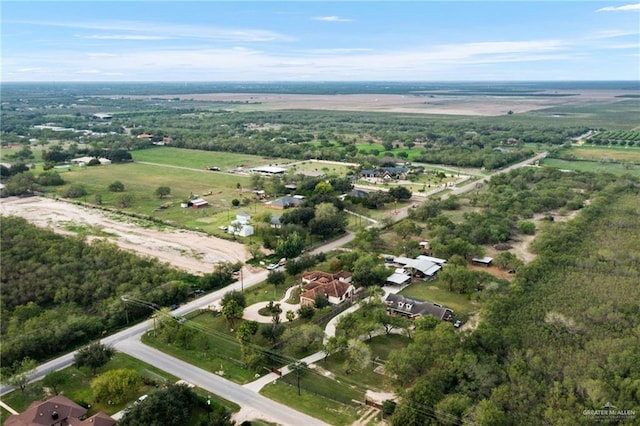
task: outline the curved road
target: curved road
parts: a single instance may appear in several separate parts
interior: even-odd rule
[[[253,406],[268,419],[286,425],[321,425],[325,423],[261,396],[254,391],[207,372],[142,344],[139,337],[153,326],[151,318],[101,340],[103,344],[112,345],[117,349],[185,380],[242,406]],[[204,296],[180,307],[172,313],[179,316],[195,310],[207,307],[219,301],[226,292],[254,286],[266,279],[268,272],[267,270],[251,275],[224,288]],[[48,373],[68,367],[73,363],[74,351],[38,366],[30,381],[40,380]],[[329,252],[353,240],[354,234],[350,232],[344,236],[315,249],[310,253]],[[494,174],[504,173],[533,163],[546,157],[548,153],[544,152],[531,158],[498,171]],[[489,181],[491,174],[479,180],[452,190],[452,194],[459,194],[474,189],[478,183]],[[394,216],[396,221],[406,217],[409,207],[405,207]],[[4,395],[14,389],[3,384],[0,388],[0,395]]]

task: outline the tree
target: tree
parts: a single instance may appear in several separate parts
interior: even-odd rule
[[[223,307],[231,300],[235,300],[238,305],[244,309],[247,303],[245,295],[242,292],[235,290],[228,292],[224,294],[220,302]]]
[[[298,310],[297,312],[299,317],[304,320],[309,320],[314,317],[315,310],[313,306],[309,305],[302,305]]]
[[[344,369],[347,374],[352,372],[359,371],[367,367],[371,364],[371,350],[365,343],[357,339],[350,339],[347,344],[347,358],[345,362]]]
[[[239,342],[243,345],[251,340],[252,336],[256,334],[259,328],[259,323],[255,321],[244,321],[238,328],[237,333],[236,331],[236,336]]]
[[[390,274],[384,266],[378,263],[377,259],[372,254],[368,254],[358,258],[354,265],[352,279],[354,284],[361,286],[365,286],[378,285],[384,283],[385,280]]]
[[[25,357],[19,362],[14,363],[7,383],[12,386],[20,389],[23,394],[27,385],[37,366],[37,362],[31,358]]]
[[[232,206],[234,207],[238,207],[240,204],[240,200],[236,198],[235,197],[232,201]]]
[[[303,375],[308,371],[308,367],[306,363],[301,361],[297,361],[289,365],[289,368],[292,373],[296,375],[297,383],[297,388],[298,396],[302,395],[301,394],[300,387],[300,380]]]
[[[118,404],[131,399],[131,395],[134,394],[142,383],[142,378],[139,373],[132,369],[114,369],[106,372],[93,379],[91,383],[91,387],[93,391],[94,398],[99,401],[110,401],[113,403]]]
[[[393,228],[394,232],[400,237],[404,240],[406,240],[408,236],[413,235],[419,235],[422,229],[413,222],[413,221],[405,219],[396,224]]]
[[[169,195],[170,195],[171,191],[170,187],[166,186],[159,186],[155,191],[155,195],[159,198],[161,199]]]
[[[291,310],[288,310],[286,313],[286,317],[289,322],[293,322],[295,319],[295,312]]]
[[[75,364],[79,367],[85,366],[89,368],[94,376],[98,368],[106,364],[115,354],[115,349],[109,345],[105,345],[99,342],[97,342],[80,349],[75,355],[74,360]]]
[[[344,232],[346,225],[346,218],[343,212],[338,211],[337,207],[333,203],[324,202],[317,205],[315,211],[315,216],[309,223],[312,232],[318,235],[327,236],[333,235]]]
[[[268,272],[267,279],[266,278],[267,283],[272,284],[275,286],[279,285],[284,283],[286,279],[286,273],[283,271],[273,270]]]
[[[118,423],[119,426],[137,426],[141,425],[156,426],[183,426],[190,423],[191,417],[196,406],[203,405],[208,408],[207,400],[200,404],[197,395],[185,384],[181,383],[179,384],[172,384],[166,388],[156,390],[148,394],[148,396],[143,402],[134,405],[128,409],[125,415]],[[228,418],[220,423],[206,422],[207,425],[214,424],[224,426],[229,425]],[[211,405],[215,406],[216,402],[211,399]]]
[[[45,376],[42,381],[43,385],[51,389],[56,395],[60,393],[61,387],[69,381],[70,377],[69,373],[64,370],[58,370],[50,373]]]
[[[530,221],[526,221],[522,220],[524,221],[519,221],[517,224],[517,229],[524,234],[531,235],[535,234],[535,231],[536,227],[534,222]]]
[[[293,232],[287,237],[279,241],[276,247],[276,256],[283,258],[294,258],[300,255],[304,247],[304,242],[298,232]]]
[[[109,191],[114,192],[122,192],[125,190],[125,186],[124,185],[121,181],[118,180],[113,182],[108,186]]]
[[[231,299],[222,306],[222,314],[229,323],[232,328],[236,320],[242,318],[243,312],[244,312],[244,308],[238,304],[238,303],[235,299]]]
[[[412,193],[410,190],[403,186],[392,187],[388,192],[395,200],[400,201],[405,201],[411,199],[412,195]]]
[[[261,335],[266,339],[273,345],[278,342],[279,338],[281,337],[285,330],[283,325],[278,323],[273,323],[269,324],[264,324],[261,330]]]
[[[133,204],[134,198],[131,194],[123,194],[118,197],[118,198],[116,202],[117,206],[122,208],[126,208],[131,206]]]
[[[78,198],[86,195],[88,193],[83,185],[76,184],[72,184],[64,191],[63,196],[67,198]]]
[[[291,328],[286,331],[283,336],[283,339],[286,343],[286,347],[294,353],[301,354],[319,348],[322,344],[323,339],[325,335],[321,327],[314,324],[304,324],[297,328]]]
[[[322,181],[317,183],[314,190],[314,194],[329,194],[333,192],[333,188],[330,182]]]

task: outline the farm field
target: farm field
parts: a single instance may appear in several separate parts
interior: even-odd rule
[[[564,170],[582,171],[586,172],[605,173],[610,173],[618,175],[630,174],[634,176],[640,176],[640,166],[636,165],[615,163],[611,163],[591,161],[573,161],[549,158],[548,158],[543,161],[543,165],[558,168]]]
[[[640,163],[640,148],[609,147],[587,146],[582,146],[580,147],[572,147],[563,151],[563,153],[572,154],[578,159],[597,161],[604,160],[613,160],[623,162],[635,162]]]
[[[231,171],[241,166],[247,169],[251,167],[276,163],[280,165],[294,161],[280,158],[270,158],[245,154],[240,154],[225,152],[207,151],[168,147],[158,147],[132,151],[133,161],[149,162],[196,169],[204,169],[210,167],[220,167],[222,171]]]
[[[166,165],[137,163],[117,164],[87,168],[73,167],[68,171],[61,173],[67,184],[57,190],[59,195],[72,184],[81,184],[86,188],[88,195],[80,199],[93,204],[99,195],[102,207],[119,208],[128,213],[154,217],[160,220],[231,239],[226,232],[218,228],[222,226],[228,226],[238,212],[246,212],[253,215],[268,210],[272,213],[277,211],[268,209],[261,203],[245,188],[249,183],[249,176],[211,172],[207,170],[187,169]],[[210,204],[203,208],[183,208],[179,205],[191,197],[199,196]],[[159,186],[168,186],[171,190],[171,195],[160,199],[153,194]],[[124,194],[131,194],[133,198],[130,206],[122,208],[118,206],[119,198]],[[110,192],[108,186],[117,180],[124,184],[125,192]],[[234,198],[245,201],[246,205],[235,208],[231,205]]]

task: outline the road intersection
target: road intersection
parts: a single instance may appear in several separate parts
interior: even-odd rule
[[[273,379],[269,375],[259,381],[243,386],[237,384],[156,350],[141,343],[140,339],[143,334],[152,328],[153,322],[149,319],[102,339],[101,343],[114,346],[118,350],[157,367],[173,375],[223,397],[242,406],[251,406],[266,420],[273,421],[283,425],[321,425],[326,424],[319,420],[299,412],[262,396],[257,392]],[[178,317],[199,309],[206,309],[217,304],[224,294],[233,290],[241,290],[257,285],[266,279],[268,271],[264,270],[257,273],[243,273],[243,279],[182,306],[171,313]],[[51,372],[63,369],[73,364],[74,351],[42,364],[36,368],[30,381],[38,381]],[[478,185],[489,180],[492,175],[507,172],[531,164],[544,158],[548,154],[544,152],[533,157],[463,186],[452,188],[451,194],[459,194],[474,189]],[[352,241],[355,235],[350,232],[341,237],[310,251],[313,254],[332,251]],[[398,211],[392,218],[396,221],[407,216],[410,205]],[[0,396],[13,390],[11,386],[3,385],[0,388]],[[322,353],[315,353],[313,359],[303,360],[308,363],[316,362],[316,357],[322,357]]]

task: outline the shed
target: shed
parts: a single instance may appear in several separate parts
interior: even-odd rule
[[[411,276],[403,273],[394,272],[391,276],[387,277],[386,282],[391,284],[394,285],[402,285],[410,281],[411,280]]]
[[[488,266],[492,263],[493,259],[494,258],[486,256],[484,257],[476,257],[472,258],[472,263],[475,265]]]

